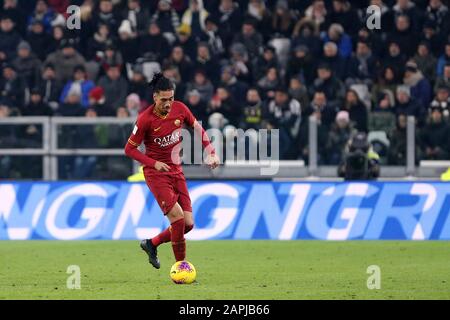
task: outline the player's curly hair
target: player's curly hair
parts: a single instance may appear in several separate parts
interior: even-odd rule
[[[171,80],[167,78],[161,73],[155,73],[152,80],[149,85],[152,88],[154,93],[159,93],[157,92],[163,91],[174,90],[174,85]]]

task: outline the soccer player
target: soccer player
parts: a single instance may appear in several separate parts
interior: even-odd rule
[[[184,235],[193,229],[194,225],[191,202],[182,168],[180,155],[181,147],[181,130],[184,124],[193,128],[202,138],[202,145],[208,153],[206,161],[211,170],[219,166],[219,160],[212,145],[206,133],[186,105],[178,101],[174,101],[174,84],[160,73],[157,73],[150,84],[153,88],[153,94],[154,104],[139,115],[131,135],[125,147],[125,155],[143,164],[145,180],[164,214],[170,221],[171,226],[152,239],[141,240],[140,246],[149,255],[149,262],[157,269],[161,268],[157,253],[157,247],[164,243],[171,242],[176,261],[184,261],[186,254],[186,245]],[[141,153],[137,148],[143,141],[146,148],[146,154]]]

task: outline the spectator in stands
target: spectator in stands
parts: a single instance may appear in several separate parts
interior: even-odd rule
[[[291,97],[295,99],[300,103],[302,110],[302,112],[309,106],[310,102],[307,88],[306,87],[299,78],[295,77],[294,77],[289,80],[289,87],[288,91]]]
[[[89,108],[94,109],[96,112],[98,116],[112,116],[114,115],[114,111],[110,106],[106,104],[106,99],[103,88],[98,86],[94,88],[89,92]]]
[[[206,101],[202,99],[202,95],[201,94],[196,88],[187,91],[185,102],[186,101],[189,108],[192,112],[198,121],[200,121],[204,124],[206,124],[208,120],[208,116],[207,103]]]
[[[338,165],[342,160],[343,153],[347,144],[354,134],[356,134],[356,131],[353,127],[350,121],[349,113],[346,111],[340,111],[336,116],[335,123],[331,127],[328,137],[327,141],[326,152],[327,163],[331,165]]]
[[[359,132],[363,132],[368,133],[368,112],[366,107],[361,101],[356,91],[351,89],[347,90],[344,105],[342,109],[349,113],[350,119],[353,123],[353,127],[359,131]]]
[[[350,58],[347,69],[348,67],[347,75],[348,79],[346,81],[347,84],[364,84],[371,88],[376,76],[377,59],[373,56],[371,47],[369,43],[363,40],[361,40],[357,43],[355,55]]]
[[[272,32],[278,37],[283,37],[288,38],[291,36],[295,23],[295,17],[292,13],[289,7],[289,4],[287,0],[277,0],[272,17]]]
[[[2,67],[2,77],[0,77],[0,99],[5,103],[12,106],[18,108],[24,104],[25,94],[26,85],[22,79],[17,73],[17,72],[13,65],[9,64],[4,64]]]
[[[291,47],[293,48],[297,48],[300,46],[304,46],[309,49],[309,50],[313,56],[320,56],[322,52],[321,40],[319,36],[319,32],[318,27],[312,19],[307,18],[303,18],[298,22],[294,28],[292,36]]]
[[[92,38],[89,39],[87,45],[86,52],[85,56],[87,60],[96,60],[101,58],[105,51],[108,44],[109,44],[113,41],[113,37],[107,23],[101,22],[98,26]]]
[[[359,30],[361,25],[361,22],[357,12],[352,6],[348,0],[332,0],[332,6],[333,10],[331,12],[328,19],[332,23],[336,23],[342,25],[347,33],[352,37],[355,37]]]
[[[273,99],[268,102],[266,113],[267,119],[272,125],[274,127],[280,129],[280,140],[284,142],[280,147],[280,156],[286,159],[295,159],[298,150],[294,150],[290,147],[294,142],[296,140],[299,133],[301,121],[301,107],[298,101],[290,97],[286,89],[282,87],[278,87],[275,91],[275,94]]]
[[[408,15],[399,15],[396,19],[394,31],[389,35],[388,40],[390,42],[394,42],[398,43],[402,53],[403,53],[408,57],[412,57],[416,51],[417,46],[418,42],[417,41],[417,37],[414,32],[415,31],[411,28],[411,24]]]
[[[181,20],[182,24],[190,25],[191,29],[191,33],[194,39],[199,40],[205,30],[205,21],[209,14],[207,10],[205,9],[203,4],[203,0],[189,0],[189,7],[184,13]]]
[[[169,55],[170,51],[170,47],[169,43],[166,38],[162,35],[161,30],[158,24],[154,21],[149,24],[148,33],[140,37],[140,44],[138,52],[140,56],[145,56],[149,54],[155,60],[161,62]]]
[[[191,36],[191,30],[190,26],[182,24],[177,30],[177,38],[174,44],[174,46],[178,46],[182,47],[184,52],[191,60],[191,61],[195,61],[197,56],[197,44],[198,44],[195,39]]]
[[[16,57],[17,47],[21,40],[21,36],[15,29],[15,24],[11,17],[7,15],[2,15],[0,18],[0,63],[13,60]]]
[[[410,0],[397,0],[397,3],[393,7],[393,13],[396,20],[399,16],[406,16],[412,24],[412,31],[419,32],[421,27],[423,23],[423,15],[418,8],[415,3]]]
[[[321,91],[316,91],[313,96],[313,98],[310,106],[303,111],[303,119],[305,119],[313,113],[317,111],[321,112],[321,122],[324,127],[328,130],[334,122],[338,109],[335,105],[330,105],[327,99],[325,92]]]
[[[234,35],[238,33],[241,27],[242,23],[242,13],[240,12],[238,4],[231,0],[220,0],[220,4],[217,10],[211,13],[214,19],[219,22],[219,29],[218,33],[223,42],[225,48],[229,47],[233,39]]]
[[[43,99],[41,91],[37,88],[35,88],[30,91],[30,101],[21,111],[22,115],[27,116],[51,116],[53,115],[53,111],[49,106],[49,105],[44,102]]]
[[[3,6],[0,10],[5,15],[10,17],[16,26],[16,30],[22,35],[20,36],[25,36],[26,32],[27,22],[27,11],[23,9],[23,2],[19,7],[19,0],[3,0]]]
[[[56,74],[55,67],[51,64],[45,64],[39,80],[37,86],[42,94],[43,96],[43,102],[48,104],[53,110],[57,109],[59,105],[59,100],[62,87],[61,83],[56,79]]]
[[[242,43],[245,47],[249,55],[249,58],[252,59],[258,56],[261,52],[261,48],[263,44],[263,38],[261,34],[256,30],[256,24],[255,20],[251,18],[247,18],[242,25],[241,33],[236,34],[233,40],[234,43]]]
[[[427,125],[423,128],[420,140],[425,160],[443,160],[448,159],[450,150],[449,148],[450,144],[449,136],[450,132],[450,128],[448,124],[444,121],[443,116],[443,112],[442,108],[438,107],[430,107],[430,113]]]
[[[218,57],[222,56],[224,54],[225,50],[223,42],[218,33],[219,29],[218,28],[219,23],[213,16],[209,15],[205,21],[205,28],[204,32],[201,37],[200,40],[207,43],[211,49],[212,54]]]
[[[70,80],[73,74],[74,68],[79,65],[85,65],[85,59],[81,54],[76,51],[75,46],[75,39],[68,39],[63,41],[61,45],[61,49],[49,55],[45,63],[47,64],[51,64],[55,67],[56,75],[56,79],[61,82],[64,83]]]
[[[388,151],[388,164],[391,165],[402,166],[406,165],[407,138],[407,134],[406,130],[407,126],[407,115],[402,113],[397,116],[396,127],[390,131],[388,136],[390,144]]]
[[[205,72],[202,70],[197,70],[194,74],[193,81],[189,82],[187,85],[187,93],[188,93],[194,90],[197,90],[200,95],[200,99],[205,103],[208,103],[211,99],[214,93],[214,87],[211,82],[206,76]]]
[[[437,32],[443,35],[448,35],[450,31],[450,17],[449,8],[443,4],[441,0],[430,0],[427,8],[425,14],[426,19],[435,22],[437,27]]]
[[[262,95],[265,99],[267,98],[272,99],[275,95],[275,91],[278,87],[282,85],[281,79],[277,69],[273,67],[268,69],[265,76],[258,80],[257,84],[258,88],[262,93]]]
[[[41,61],[45,61],[46,57],[50,51],[50,47],[52,39],[49,33],[45,32],[43,22],[39,20],[35,20],[31,25],[27,35],[27,41],[30,45],[32,50]]]
[[[434,98],[430,106],[432,108],[440,107],[442,110],[443,115],[446,120],[449,120],[450,116],[450,86],[445,85],[441,85],[436,88],[436,93]]]
[[[37,0],[36,3],[35,9],[31,16],[29,17],[28,22],[29,27],[35,20],[39,20],[43,22],[45,30],[49,32],[54,25],[60,23],[64,24],[65,20],[63,16],[54,11],[51,7],[50,8],[45,0]]]
[[[246,104],[243,108],[242,116],[239,127],[244,130],[253,129],[258,130],[263,128],[263,119],[264,121],[263,114],[264,110],[263,105],[263,101],[259,93],[258,89],[253,87],[247,91]]]
[[[379,92],[374,103],[373,112],[369,116],[369,131],[383,131],[388,133],[394,128],[396,123],[395,110],[395,100],[394,93],[390,90],[386,89]]]
[[[174,42],[176,38],[176,31],[180,25],[180,20],[178,15],[176,11],[172,6],[172,0],[159,0],[158,2],[157,9],[151,18],[152,23],[157,24],[160,28],[162,33],[170,43]]]
[[[129,95],[126,97],[125,110],[130,117],[136,118],[143,111],[146,106],[142,102],[137,94],[133,93]],[[121,108],[120,107],[117,111],[118,113]]]
[[[384,56],[382,61],[383,67],[389,67],[393,69],[394,69],[394,73],[399,75],[404,73],[404,67],[407,61],[405,56],[401,50],[399,44],[394,41],[390,41],[392,42],[388,42],[388,51],[386,56]]]
[[[193,64],[191,60],[184,52],[182,46],[177,45],[172,48],[171,55],[164,61],[164,65],[173,65],[178,67],[181,77],[184,82],[190,81],[193,74]]]
[[[67,41],[67,38],[65,38],[65,29],[61,26],[54,26],[51,32],[51,36],[49,40],[50,41],[47,52],[50,54],[55,52],[60,49],[63,42]]]
[[[125,101],[128,91],[128,85],[126,80],[121,76],[121,72],[120,67],[116,65],[113,65],[109,67],[106,75],[99,80],[98,85],[103,88],[105,92],[106,102],[107,105],[113,107],[111,108],[115,110],[119,107],[124,105]]]
[[[65,100],[60,104],[58,109],[55,111],[55,115],[60,116],[67,116],[72,117],[77,116],[81,116],[83,115],[86,108],[84,108],[81,104],[81,91],[77,90],[71,90],[68,94]]]
[[[137,34],[133,32],[130,21],[128,20],[123,20],[120,27],[119,26],[118,33],[119,37],[117,41],[117,48],[122,56],[125,63],[134,64],[138,57],[138,51],[135,49],[139,47],[138,37],[137,39]],[[146,32],[142,32],[141,35],[142,35]]]
[[[226,87],[232,96],[234,101],[237,102],[241,101],[245,101],[246,93],[248,89],[248,85],[244,82],[238,80],[235,74],[234,68],[231,66],[226,66],[222,69],[221,80],[221,85]]]
[[[435,89],[440,86],[446,86],[450,88],[450,61],[449,61],[444,68],[444,72],[443,75],[436,80]]]
[[[73,79],[66,84],[63,89],[60,99],[60,103],[63,103],[66,99],[70,92],[75,91],[79,91],[81,94],[81,105],[86,108],[89,106],[89,94],[91,90],[96,86],[92,81],[87,79],[86,68],[81,65],[74,68]]]
[[[442,76],[444,72],[445,66],[449,64],[450,62],[450,38],[445,46],[445,48],[444,53],[439,57],[437,65],[437,74],[438,76]]]
[[[345,87],[341,81],[333,74],[331,69],[329,65],[325,63],[319,65],[317,72],[317,77],[314,81],[312,88],[312,92],[318,91],[322,91],[326,94],[329,104],[338,105],[343,101],[345,93]]]
[[[406,69],[404,77],[404,84],[410,87],[410,92],[412,97],[416,99],[418,103],[420,103],[422,107],[426,108],[430,103],[432,99],[432,88],[430,82],[424,76],[422,72],[418,69],[417,64],[413,61],[411,61],[406,64]]]
[[[396,96],[397,100],[395,108],[395,111],[397,115],[401,114],[405,114],[409,116],[413,116],[416,118],[416,122],[421,126],[424,124],[426,115],[426,109],[411,96],[410,89],[408,86],[402,86],[398,87],[396,91]]]
[[[176,88],[175,93],[175,100],[181,100],[184,98],[186,91],[186,86],[187,84],[182,81],[179,71],[178,67],[174,65],[166,65],[168,66],[164,66],[163,73],[164,77],[168,79],[174,84]]]
[[[413,59],[413,60],[417,65],[418,69],[422,72],[426,79],[430,80],[436,78],[436,74],[437,60],[430,51],[430,45],[427,41],[422,41],[417,48],[417,52]]]
[[[91,21],[90,19],[91,25],[91,29],[96,30],[100,24],[104,24],[108,25],[110,31],[111,30],[117,31],[120,24],[120,17],[115,13],[114,8],[114,4],[112,0],[100,0],[98,6],[98,11],[94,9]]]
[[[270,35],[271,31],[272,14],[268,7],[266,6],[265,1],[261,0],[249,0],[247,8],[247,15],[255,19],[257,24],[256,29],[260,31],[263,36],[265,41],[269,40],[268,37]]]
[[[247,51],[247,50],[243,44],[238,42],[233,44],[230,48],[230,58],[227,62],[232,66],[235,75],[237,79],[247,83],[253,83],[252,72],[252,66],[250,60],[251,60]]]
[[[339,24],[334,23],[330,25],[328,31],[323,37],[323,41],[326,43],[331,41],[335,43],[338,47],[339,55],[345,58],[350,58],[352,51],[352,43],[351,39],[349,35],[345,33],[344,28]]]
[[[37,85],[40,73],[41,65],[40,61],[31,50],[30,46],[27,42],[23,41],[17,46],[17,56],[12,63],[20,77],[23,79],[28,88],[31,88]]]
[[[383,94],[388,89],[393,95],[396,91],[396,87],[400,84],[400,77],[396,73],[396,69],[393,68],[388,66],[383,68],[379,74],[378,79],[372,88],[371,95],[372,93],[372,101],[375,106],[379,100],[380,94]]]
[[[330,41],[324,44],[323,49],[323,57],[320,62],[326,64],[331,68],[332,73],[338,78],[342,80],[345,80],[347,76],[347,59],[342,57],[338,52],[338,48],[336,44]]]
[[[127,6],[122,12],[122,24],[124,20],[129,21],[131,32],[137,35],[142,35],[146,33],[147,25],[149,20],[149,16],[148,12],[146,8],[142,7],[141,0],[127,0]]]
[[[218,113],[222,114],[229,123],[235,126],[237,126],[239,122],[241,115],[241,110],[234,100],[232,95],[229,90],[226,86],[219,86],[216,90],[215,94],[212,98],[208,110],[208,114]]]
[[[306,45],[300,45],[293,49],[293,53],[288,61],[288,65],[286,69],[286,76],[288,79],[294,77],[298,77],[303,80],[307,84],[311,84],[314,80],[316,76],[316,65],[317,67],[316,58]]]
[[[320,31],[325,31],[327,27],[327,25],[328,13],[326,8],[325,1],[321,0],[313,0],[312,4],[305,10],[305,16],[308,18],[313,20],[314,22],[318,27]]]
[[[258,56],[255,60],[252,70],[253,75],[253,79],[261,79],[267,72],[268,68],[272,68],[279,69],[279,63],[276,55],[276,51],[274,47],[270,45],[268,45],[263,48],[263,53]]]
[[[141,100],[146,102],[147,104],[151,103],[153,98],[152,98],[147,81],[147,80],[143,72],[143,69],[141,65],[135,65],[132,71],[132,75],[129,84],[129,93],[134,93],[138,94]]]
[[[443,49],[445,45],[445,40],[446,36],[437,32],[437,26],[435,21],[429,20],[427,19],[423,25],[422,32],[420,36],[421,41],[425,41],[429,43],[431,51],[435,57],[439,57],[442,53]]]
[[[203,42],[199,42],[197,49],[197,55],[194,63],[194,67],[196,70],[200,69],[204,70],[204,71],[207,76],[212,82],[215,86],[218,84],[220,76],[220,66],[218,62],[215,57],[211,55],[208,45]]]

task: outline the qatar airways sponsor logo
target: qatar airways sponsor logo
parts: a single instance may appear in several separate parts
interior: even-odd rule
[[[175,131],[171,134],[167,135],[163,137],[159,137],[154,139],[154,142],[160,146],[162,148],[167,147],[174,144],[178,143],[180,140],[181,134],[179,130]]]

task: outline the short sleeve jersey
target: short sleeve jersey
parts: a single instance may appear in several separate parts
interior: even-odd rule
[[[170,172],[159,172],[153,168],[145,167],[144,171],[147,175],[156,174],[177,174],[182,172],[180,155],[182,138],[181,133],[184,124],[192,128],[196,120],[192,113],[184,103],[178,101],[174,101],[170,111],[165,117],[161,117],[154,112],[154,104],[139,115],[138,118],[128,142],[134,146],[138,146],[143,142],[146,148],[146,155],[157,161],[163,162],[171,167]]]

